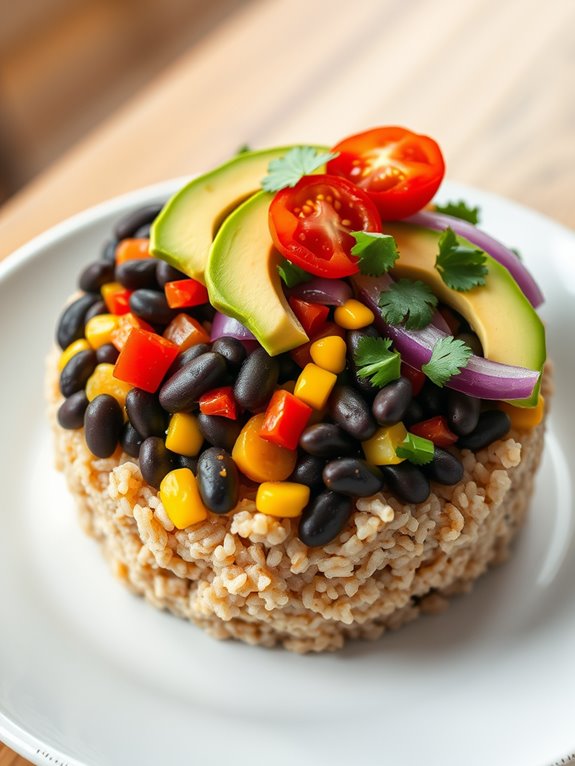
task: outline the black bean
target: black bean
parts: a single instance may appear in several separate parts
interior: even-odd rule
[[[88,399],[84,390],[80,390],[73,394],[61,404],[58,410],[57,417],[59,425],[65,429],[72,430],[82,428],[84,424],[84,416],[88,403]]]
[[[84,418],[85,438],[87,446],[96,457],[103,458],[109,457],[116,451],[123,425],[123,419],[122,408],[115,398],[107,394],[100,394],[89,403],[86,409]]]
[[[424,411],[424,417],[427,419],[443,413],[445,411],[447,394],[445,389],[440,388],[427,379],[422,389],[417,398]]]
[[[327,463],[323,471],[323,480],[328,489],[347,495],[358,497],[369,497],[380,491],[383,486],[383,478],[381,472],[377,467],[373,466],[362,460],[354,458],[344,457]]]
[[[197,414],[197,421],[200,431],[204,438],[210,445],[231,451],[240,433],[242,426],[240,422],[218,416],[207,415],[203,413]]]
[[[352,513],[353,505],[351,498],[332,491],[325,491],[319,495],[304,509],[299,526],[298,535],[302,542],[310,547],[323,546],[333,540],[345,527]]]
[[[454,455],[448,451],[435,446],[434,456],[432,461],[424,466],[422,466],[422,470],[433,480],[446,485],[453,485],[461,481],[464,472],[462,462]]]
[[[115,265],[116,249],[118,244],[117,240],[113,239],[107,241],[104,246],[101,253],[101,258],[102,260]]]
[[[177,311],[169,307],[164,293],[157,290],[143,289],[137,289],[130,295],[129,302],[130,310],[139,317],[152,324],[157,325],[163,325],[168,324],[177,313]]]
[[[404,415],[402,419],[405,425],[408,426],[413,424],[424,420],[424,412],[422,407],[414,397],[406,409]]]
[[[144,440],[141,445],[139,455],[140,470],[145,481],[155,489],[159,489],[163,479],[175,466],[175,460],[173,454],[166,447],[163,439],[156,436],[151,436]]]
[[[137,229],[132,236],[135,238],[144,238],[149,239],[151,234],[152,221],[151,223],[144,224]]]
[[[85,323],[87,324],[89,320],[95,316],[103,314],[108,313],[108,309],[103,299],[99,299],[87,310],[85,317]]]
[[[430,493],[430,486],[429,481],[422,471],[416,466],[406,461],[396,465],[389,465],[381,466],[381,470],[385,481],[394,495],[408,503],[416,504],[425,501]]]
[[[68,397],[84,388],[89,378],[93,373],[97,363],[96,354],[92,349],[86,349],[75,354],[67,363],[64,367],[60,375],[60,389],[63,396]]]
[[[262,348],[257,348],[244,362],[239,372],[234,388],[234,397],[239,405],[252,412],[260,409],[266,405],[272,394],[277,383],[279,371],[278,363]]]
[[[246,349],[240,341],[234,338],[228,337],[222,337],[212,343],[212,351],[221,354],[228,364],[230,370],[234,371],[239,369],[242,365],[247,355]]]
[[[205,505],[213,512],[219,514],[227,513],[237,504],[239,497],[239,475],[238,470],[229,453],[221,448],[212,447],[206,450],[200,455],[197,467],[198,483],[200,494]]]
[[[412,383],[405,377],[401,377],[396,380],[388,384],[378,392],[373,402],[372,408],[372,412],[378,424],[382,426],[387,426],[395,424],[402,421],[412,401],[413,395]]]
[[[164,436],[168,423],[168,415],[162,408],[157,396],[144,391],[140,388],[133,388],[128,391],[126,398],[126,410],[131,423],[137,431],[141,434],[143,439],[147,439],[150,436]]]
[[[197,472],[198,457],[193,457],[175,454],[172,460],[175,468],[189,468],[195,476]]]
[[[506,435],[512,425],[509,416],[501,410],[488,410],[480,414],[478,424],[470,434],[460,437],[457,444],[459,448],[466,448],[474,451],[482,449],[490,444]]]
[[[475,333],[467,332],[457,334],[455,337],[461,340],[468,345],[471,349],[473,354],[483,357],[483,350],[482,345],[479,339]]]
[[[337,425],[330,423],[319,423],[307,427],[302,433],[300,440],[300,447],[305,451],[314,456],[327,458],[334,457],[352,455],[356,453],[359,445],[352,437]]]
[[[115,270],[115,279],[123,285],[126,289],[130,290],[147,289],[158,290],[158,283],[156,279],[156,260],[152,258],[129,260],[118,265]]]
[[[78,285],[81,290],[88,292],[99,293],[101,287],[105,284],[114,281],[114,264],[102,260],[98,260],[88,265],[81,273],[78,281]]]
[[[362,396],[350,386],[338,385],[333,389],[328,401],[328,412],[332,420],[347,432],[355,439],[362,441],[370,439],[377,429],[377,425],[371,414],[370,407]]]
[[[310,455],[303,455],[298,461],[294,470],[289,479],[291,481],[309,486],[311,490],[323,488],[323,479],[322,475],[323,469],[326,463],[324,459]]]
[[[279,367],[279,374],[278,381],[280,384],[290,380],[297,380],[301,371],[301,369],[298,364],[294,361],[288,353],[283,353],[276,357]]]
[[[446,417],[449,427],[456,434],[462,436],[470,434],[477,427],[481,410],[481,400],[456,391],[450,390],[447,396],[446,413]]]
[[[142,435],[128,422],[124,426],[120,439],[120,444],[124,452],[133,457],[138,458],[139,456],[140,448],[143,441]]]
[[[159,397],[161,406],[170,413],[191,410],[202,394],[213,388],[223,385],[227,378],[227,367],[225,361],[221,355],[211,352],[207,352],[197,357],[172,375],[161,387]]]
[[[163,204],[153,203],[137,209],[125,215],[117,222],[114,228],[114,233],[117,239],[120,240],[133,237],[137,229],[144,225],[153,221],[158,215],[162,209]]]
[[[91,294],[86,294],[76,300],[65,308],[58,321],[56,339],[61,348],[64,349],[74,341],[83,337],[84,333],[86,312],[99,300],[99,296]]]
[[[205,343],[201,343],[193,346],[178,355],[169,369],[166,376],[166,379],[185,366],[190,362],[205,353],[210,351],[210,345]]]
[[[163,288],[167,282],[176,281],[183,279],[188,279],[187,275],[171,266],[164,261],[157,261],[156,272],[156,278],[160,288]]]
[[[119,352],[113,344],[108,343],[101,346],[96,350],[96,358],[98,364],[102,363],[115,364],[119,355]]]

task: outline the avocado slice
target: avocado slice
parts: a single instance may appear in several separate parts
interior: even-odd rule
[[[546,356],[545,330],[540,318],[508,271],[485,252],[487,272],[486,284],[465,292],[455,291],[445,284],[435,266],[436,257],[439,252],[439,239],[442,233],[404,223],[385,223],[385,232],[395,238],[400,255],[392,270],[393,276],[421,280],[429,285],[440,300],[460,313],[468,322],[481,341],[485,357],[496,362],[542,371]],[[514,405],[529,407],[537,403],[539,384],[529,399],[512,401]],[[464,238],[457,237],[461,244],[477,249]]]
[[[208,173],[194,179],[172,196],[152,225],[150,239],[150,250],[153,255],[167,262],[190,277],[204,283],[204,272],[210,247],[218,229],[228,214],[250,196],[257,192],[271,160],[284,156],[294,146],[286,146],[257,151],[244,152]],[[316,151],[326,151],[325,147],[317,146]]]
[[[301,325],[291,310],[283,292],[277,268],[280,258],[272,243],[268,225],[268,211],[273,194],[260,192],[251,197],[227,217],[216,236],[210,250],[205,276],[211,304],[218,310],[237,319],[247,327],[271,356],[294,348],[306,342],[308,338]]]

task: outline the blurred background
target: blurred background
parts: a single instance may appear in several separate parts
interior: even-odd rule
[[[240,8],[249,4],[249,0],[60,0],[0,0],[0,203],[26,183],[184,52],[196,44]]]

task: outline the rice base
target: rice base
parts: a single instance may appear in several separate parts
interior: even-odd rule
[[[424,613],[443,610],[449,596],[469,590],[474,582],[490,565],[502,562],[526,514],[543,448],[545,422],[528,431],[511,431],[507,437],[478,452],[461,451],[464,477],[455,487],[433,483],[429,499],[418,505],[405,504],[383,493],[356,501],[356,510],[343,532],[325,547],[309,548],[297,538],[297,521],[258,514],[253,499],[243,498],[233,513],[223,516],[212,515],[205,521],[185,530],[177,530],[166,515],[157,491],[144,482],[137,463],[119,449],[110,459],[97,459],[86,447],[83,430],[63,430],[55,418],[60,402],[56,349],[48,361],[47,392],[58,469],[63,471],[76,502],[83,530],[98,541],[117,578],[154,606],[196,623],[215,638],[232,638],[269,647],[279,644],[298,653],[338,650],[350,638],[377,639],[387,628],[395,629]],[[550,378],[548,369],[542,386],[548,402]]]

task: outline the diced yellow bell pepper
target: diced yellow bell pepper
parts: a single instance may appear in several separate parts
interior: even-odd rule
[[[91,401],[101,394],[108,394],[114,397],[123,408],[125,405],[126,397],[132,386],[128,383],[118,380],[113,376],[114,368],[114,364],[104,363],[100,363],[96,367],[93,373],[88,380],[86,386],[86,395],[89,401]]]
[[[345,369],[347,348],[344,338],[334,335],[321,338],[313,342],[310,347],[310,354],[314,363],[323,369],[338,375]]]
[[[200,431],[197,419],[195,415],[186,413],[175,413],[170,419],[165,442],[166,447],[170,450],[179,454],[190,457],[195,457],[199,452],[203,443],[204,438]]]
[[[362,447],[367,461],[374,465],[391,465],[403,462],[404,458],[397,456],[396,449],[407,436],[407,432],[404,424],[400,422],[392,426],[379,428],[372,438],[362,443]]]
[[[121,317],[111,314],[101,314],[90,318],[86,324],[85,331],[86,338],[92,348],[97,349],[103,345],[112,342],[112,333],[117,327]]]
[[[264,514],[278,517],[293,518],[300,515],[309,502],[310,494],[310,488],[303,484],[292,482],[264,482],[259,486],[256,497],[256,507],[259,512]]]
[[[297,451],[279,446],[260,437],[259,433],[265,419],[265,413],[261,413],[250,418],[243,428],[233,448],[232,457],[239,469],[251,480],[260,483],[268,481],[282,481],[288,478],[294,470],[297,458]]]
[[[540,393],[536,406],[528,408],[518,407],[506,402],[500,403],[500,408],[507,413],[510,418],[512,427],[519,430],[527,430],[535,427],[540,424],[544,416],[545,408],[544,398]]]
[[[165,476],[160,485],[160,498],[166,512],[175,527],[182,529],[205,520],[208,516],[209,511],[203,503],[199,491],[195,476],[189,468],[179,468],[171,471]]]
[[[90,345],[86,339],[82,338],[74,341],[63,350],[59,358],[58,365],[58,371],[61,372],[69,361],[78,353],[82,351],[91,349]]]
[[[340,326],[347,330],[360,329],[372,324],[375,318],[373,313],[367,306],[353,298],[347,300],[343,305],[336,308],[334,314],[334,321]]]
[[[294,395],[315,409],[321,409],[325,406],[337,379],[336,375],[312,363],[308,363],[305,367],[298,378],[294,391]]]

